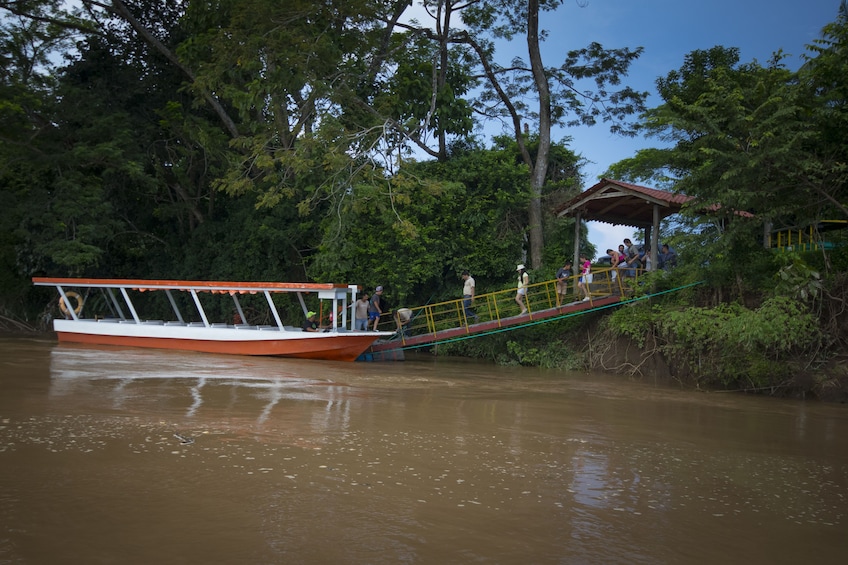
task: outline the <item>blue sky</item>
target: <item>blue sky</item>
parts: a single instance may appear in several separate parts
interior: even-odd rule
[[[540,26],[550,32],[542,48],[545,65],[552,66],[560,63],[568,50],[581,48],[596,40],[607,48],[644,47],[643,55],[631,66],[631,72],[624,82],[636,89],[649,92],[648,108],[660,104],[654,85],[656,78],[681,67],[685,54],[697,49],[707,49],[716,45],[739,48],[741,62],[758,61],[765,64],[776,50],[781,50],[789,56],[784,63],[793,70],[799,66],[806,46],[819,37],[822,28],[837,18],[839,0],[712,0],[705,2],[686,0],[579,0],[564,0],[558,11],[541,14]],[[603,124],[592,127],[553,131],[553,139],[572,138],[570,148],[589,161],[584,170],[586,187],[592,186],[611,164],[634,155],[638,149],[658,145],[656,140],[613,136]],[[615,248],[622,239],[633,235],[633,229],[590,222],[589,239],[598,249]],[[526,59],[526,41],[520,37],[514,41],[514,51],[500,47],[498,61],[505,64],[516,54]],[[412,10],[421,23],[428,21],[419,10]]]

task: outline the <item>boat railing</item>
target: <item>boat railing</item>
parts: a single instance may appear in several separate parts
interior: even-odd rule
[[[333,303],[330,311],[347,312],[349,299],[352,303],[358,286],[352,285],[305,283],[223,283],[187,282],[183,285],[177,281],[125,281],[114,279],[59,279],[33,278],[34,284],[42,286],[53,285],[60,293],[60,305],[71,303],[73,308],[61,307],[66,320],[78,322],[83,321],[126,324],[178,326],[194,328],[269,330],[295,332],[303,331],[300,325],[284,325],[279,304],[273,298],[278,296],[295,295],[305,314],[307,307],[302,294],[317,296],[318,303],[315,309],[322,312],[325,301]],[[229,308],[222,303],[204,304],[200,297],[207,294],[231,297],[232,303]],[[174,316],[164,319],[144,319],[140,313],[151,308],[156,312],[153,316],[162,316],[161,312],[169,308]],[[353,320],[341,314],[336,326],[324,331],[346,331],[341,322],[353,324]],[[240,296],[249,302],[243,305]],[[262,302],[267,309],[262,314]],[[251,313],[255,319],[248,322]],[[69,302],[69,296],[75,299]]]

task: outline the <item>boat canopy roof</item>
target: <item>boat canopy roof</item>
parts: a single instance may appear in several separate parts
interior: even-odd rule
[[[37,286],[68,286],[90,288],[121,288],[140,291],[167,290],[174,290],[219,293],[224,294],[253,294],[261,292],[317,292],[336,291],[340,289],[349,289],[351,285],[332,283],[244,282],[200,281],[165,280],[120,279],[72,278],[63,278],[33,277],[33,284]]]

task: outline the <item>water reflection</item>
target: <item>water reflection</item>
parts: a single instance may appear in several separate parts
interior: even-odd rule
[[[330,370],[324,379],[306,378],[291,370],[287,370],[285,362],[195,355],[180,353],[160,352],[152,357],[148,351],[63,346],[54,348],[50,353],[50,397],[61,397],[83,394],[94,395],[88,400],[99,403],[106,399],[114,410],[129,408],[148,397],[151,386],[171,394],[183,395],[186,391],[191,401],[185,408],[185,418],[195,417],[208,403],[211,410],[238,409],[238,403],[257,401],[264,403],[255,420],[260,424],[268,420],[276,406],[283,400],[312,401],[326,402],[326,412],[331,413],[344,408],[343,387],[328,385],[328,379],[333,378]],[[217,405],[223,400],[225,405]]]

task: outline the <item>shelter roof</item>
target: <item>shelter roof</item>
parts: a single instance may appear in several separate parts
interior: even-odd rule
[[[575,215],[578,211],[583,219],[642,228],[653,226],[654,206],[658,209],[660,219],[680,211],[684,204],[690,201],[692,197],[605,178],[595,185],[563,204],[556,212],[557,217]]]

